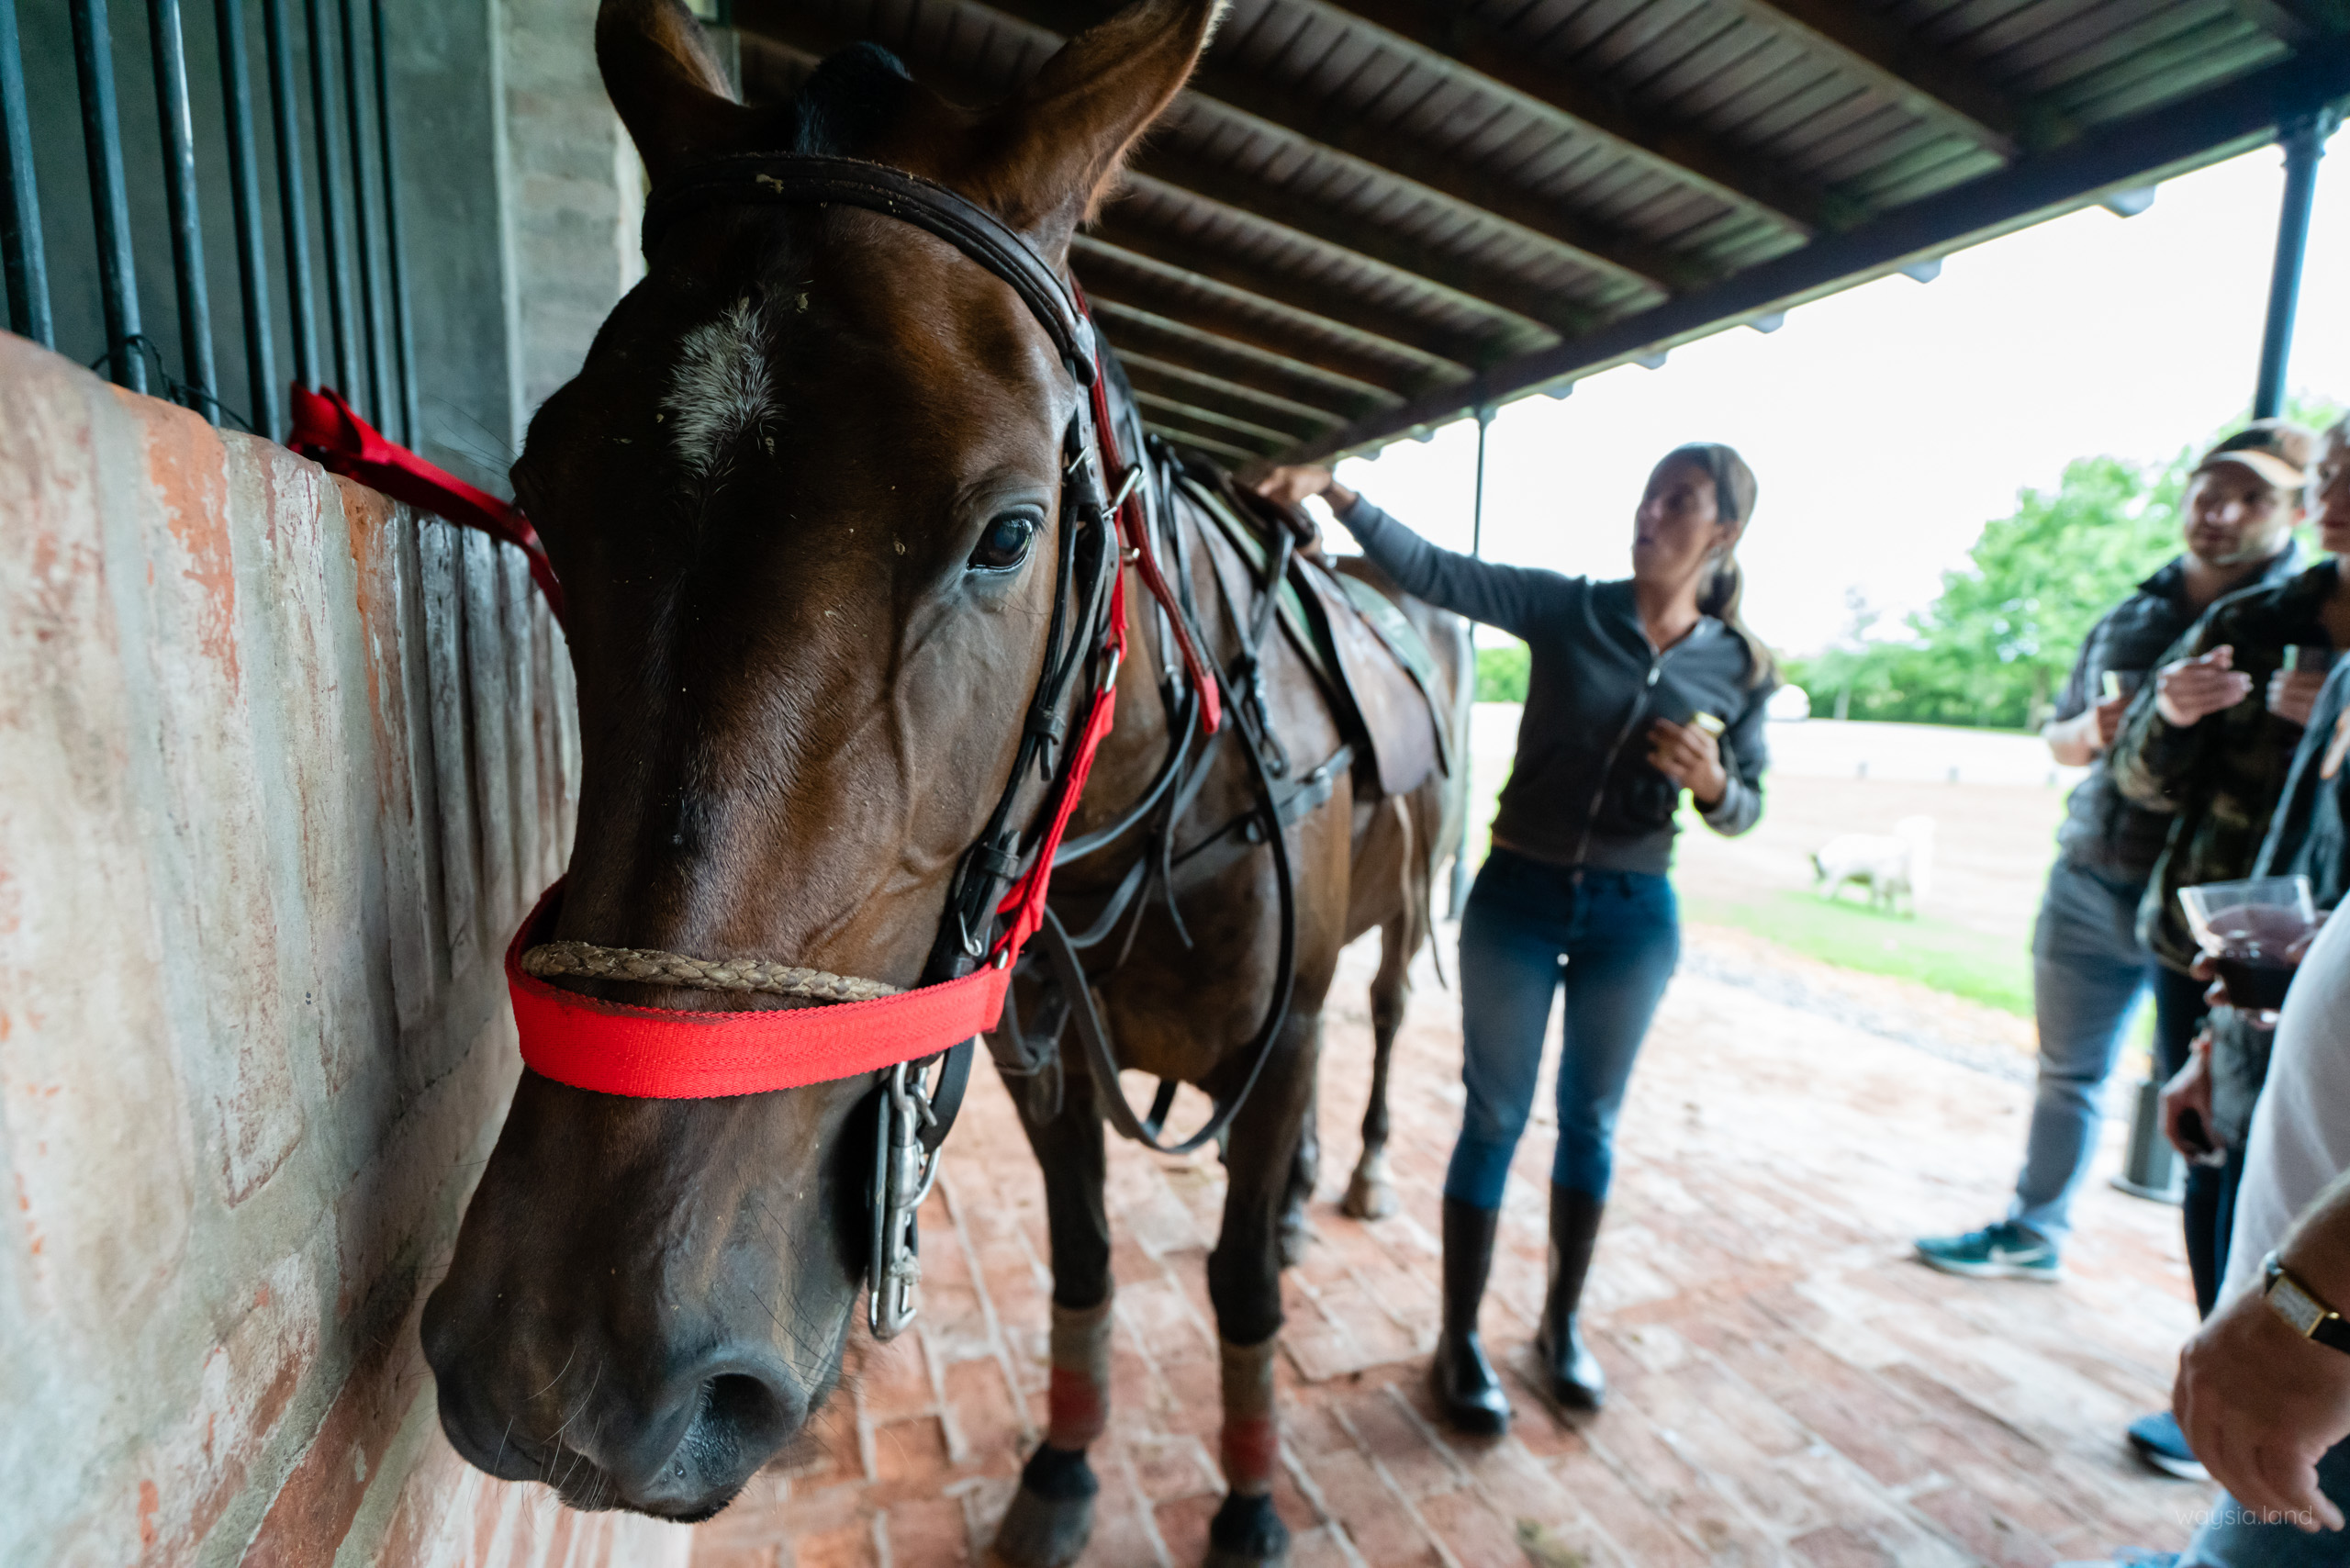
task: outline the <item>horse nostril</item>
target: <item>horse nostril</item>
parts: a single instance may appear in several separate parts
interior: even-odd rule
[[[703,1412],[696,1428],[707,1428],[710,1437],[741,1450],[762,1451],[781,1445],[798,1424],[796,1404],[788,1394],[755,1375],[736,1372],[715,1375],[705,1383]]]

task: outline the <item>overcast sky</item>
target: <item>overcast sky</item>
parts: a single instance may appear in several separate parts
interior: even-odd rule
[[[2053,485],[2068,459],[2100,453],[2163,459],[2247,407],[2255,377],[2281,184],[2281,152],[2270,147],[2163,185],[2152,209],[2126,221],[2095,207],[1948,257],[1939,279],[1923,286],[1899,274],[1797,309],[1774,335],[1738,327],[1681,350],[1656,372],[1630,365],[1583,381],[1565,401],[1532,397],[1504,408],[1491,430],[1484,550],[1495,558],[1613,577],[1628,572],[1631,514],[1652,461],[1682,440],[1724,440],[1741,449],[1760,476],[1760,504],[1745,546],[1750,621],[1787,652],[1810,651],[1842,630],[1848,586],[1897,615],[1929,601],[1989,520],[2011,512],[2019,487]],[[2350,403],[2350,132],[2322,163],[2289,384]],[[1475,435],[1468,420],[1342,467],[1341,477],[1430,537],[1459,549],[1468,545]]]

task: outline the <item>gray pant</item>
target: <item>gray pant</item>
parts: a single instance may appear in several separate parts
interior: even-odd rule
[[[2053,1242],[2069,1230],[2068,1205],[2095,1153],[2102,1114],[2102,1091],[2113,1067],[2124,1030],[2147,981],[2150,958],[2135,936],[2136,913],[2144,883],[2113,880],[2060,857],[2052,869],[2033,936],[2034,1001],[2040,1044],[2038,1084],[2023,1166],[2009,1218]]]

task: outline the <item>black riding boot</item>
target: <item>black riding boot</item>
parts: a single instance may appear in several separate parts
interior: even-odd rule
[[[1584,1344],[1578,1327],[1578,1304],[1595,1249],[1604,1207],[1603,1200],[1571,1187],[1551,1185],[1549,1287],[1535,1349],[1550,1396],[1564,1407],[1596,1411],[1606,1397],[1606,1378],[1602,1367]]]
[[[1491,1268],[1499,1214],[1447,1196],[1442,1206],[1442,1250],[1443,1327],[1430,1372],[1437,1403],[1445,1418],[1458,1430],[1472,1435],[1494,1436],[1507,1430],[1510,1405],[1484,1352],[1477,1327],[1479,1308]]]

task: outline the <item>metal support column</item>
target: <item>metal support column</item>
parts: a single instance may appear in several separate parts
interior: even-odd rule
[[[48,348],[55,346],[27,101],[14,0],[0,0],[0,269],[4,269],[10,319],[17,332]]]
[[[109,374],[116,384],[143,394],[148,388],[146,368],[137,342],[141,329],[106,0],[73,0],[70,9],[98,258]]]
[[[338,389],[367,417],[380,417],[372,404],[363,372],[363,347],[354,326],[357,286],[352,274],[346,192],[336,140],[341,113],[328,21],[323,7],[334,0],[306,0],[305,21],[310,57],[313,124],[323,224],[329,315]]]
[[[364,387],[345,389],[354,401],[361,400],[379,426],[395,427],[386,384],[391,356],[385,337],[376,282],[376,245],[366,156],[367,140],[364,83],[352,0],[338,0],[343,104],[347,118],[347,141],[351,162],[351,191],[357,266],[357,290],[365,378]]]
[[[219,407],[204,257],[194,132],[179,0],[150,0],[151,52],[165,158],[164,178],[173,246],[184,378],[192,407],[214,425],[219,423]]]
[[[2279,140],[2285,152],[2285,185],[2254,409],[2254,419],[2270,419],[2281,416],[2287,387],[2287,373],[2311,218],[2317,168],[2326,140],[2339,121],[2330,107],[2280,127]]]
[[[1484,503],[1488,435],[1496,409],[1490,404],[1476,409],[1477,438],[1471,550],[1472,556],[1481,555],[1483,514]],[[1449,918],[1461,918],[1470,889],[1472,875],[1467,857],[1470,836],[1469,811],[1464,810],[1452,868]],[[1469,628],[1469,664],[1464,675],[1471,686],[1472,699],[1478,677],[1473,622]],[[1468,748],[1472,755],[1462,757],[1464,779],[1472,765],[1473,748]]]

